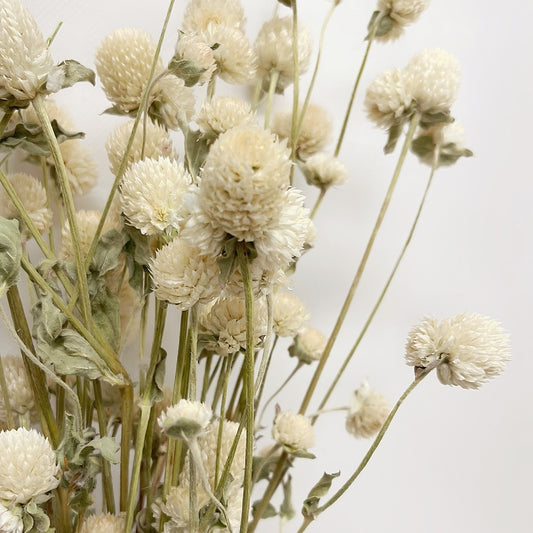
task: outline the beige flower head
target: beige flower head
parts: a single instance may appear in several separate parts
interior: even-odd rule
[[[40,181],[28,174],[23,173],[9,174],[8,179],[27,212],[31,220],[39,233],[43,234],[49,230],[52,224],[53,216],[48,204],[46,192]],[[26,240],[30,238],[29,230],[24,226],[19,212],[9,198],[3,186],[0,190],[0,215],[9,219],[17,219],[21,223],[22,233],[22,237]]]
[[[205,101],[198,114],[196,121],[202,132],[208,135],[218,136],[223,133],[237,126],[250,124],[254,122],[254,115],[248,102],[236,98],[224,96],[219,96]]]
[[[45,437],[33,429],[18,428],[18,430],[0,431],[0,463],[2,467],[0,471],[0,500],[24,504],[33,499],[37,503],[46,501],[49,497],[48,493],[59,485],[59,475],[60,471],[54,451]]]
[[[193,117],[195,110],[195,102],[193,88],[185,86],[184,80],[173,75],[166,75],[155,84],[153,91],[153,101],[149,112],[154,116],[168,128],[176,130],[183,124],[187,123]]]
[[[108,513],[99,514],[93,515],[85,519],[81,527],[80,533],[123,533],[125,529],[125,518],[123,514],[118,516]]]
[[[315,104],[310,104],[305,113],[298,136],[296,144],[297,153],[300,158],[304,160],[320,151],[327,145],[332,131],[332,124],[330,116],[326,110],[320,106]],[[278,113],[275,115],[272,128],[273,132],[283,139],[290,139],[292,126],[292,111]]]
[[[24,529],[24,524],[22,518],[21,508],[19,506],[11,504],[6,506],[0,503],[0,530],[3,533],[23,533]]]
[[[122,180],[120,191],[120,198],[122,211],[130,224],[146,235],[156,235],[170,228],[178,229],[186,213],[186,208],[184,204],[184,197],[191,182],[191,178],[182,165],[167,158],[147,159],[132,164],[126,171]]]
[[[59,145],[67,173],[67,175],[73,194],[78,195],[82,195],[87,193],[94,188],[98,179],[98,169],[96,161],[90,152],[80,140],[73,139],[65,141]],[[53,160],[51,156],[47,161],[53,165]]]
[[[307,325],[300,329],[289,349],[289,354],[293,357],[297,357],[300,362],[306,364],[310,364],[320,359],[323,353],[327,343],[327,337],[320,331]]]
[[[406,345],[406,360],[408,365],[421,369],[440,362],[437,367],[437,375],[442,384],[455,385],[468,389],[476,389],[492,378],[502,373],[510,357],[509,336],[497,321],[483,315],[462,313],[439,321],[433,318],[426,318],[410,331]]]
[[[288,151],[284,143],[277,142],[271,133],[255,125],[241,125],[222,134],[213,145],[205,162],[200,184],[199,195],[200,206],[213,225],[241,240],[252,241],[264,231],[279,215],[280,202],[289,184],[289,176],[290,164]]]
[[[354,391],[346,419],[346,430],[357,438],[368,438],[373,436],[380,430],[388,416],[390,411],[390,406],[386,398],[374,390],[370,388],[369,384],[365,381],[360,388]]]
[[[53,66],[53,61],[43,36],[30,12],[24,8],[19,0],[0,0],[0,100],[15,100],[24,102],[33,99],[46,81],[49,73]]]
[[[293,294],[288,293],[276,292],[273,301],[273,329],[276,334],[281,337],[294,337],[304,325],[310,316],[303,302],[298,297]]]
[[[158,250],[150,266],[150,270],[154,284],[155,295],[158,299],[167,301],[175,305],[181,310],[189,309],[198,302],[203,303],[209,302],[220,294],[220,285],[218,279],[220,270],[214,257],[202,255],[198,249],[191,246],[181,238],[177,237]]]
[[[133,163],[147,158],[156,159],[160,157],[167,157],[174,160],[176,157],[170,136],[166,129],[152,121],[148,120],[146,124],[146,129],[144,133],[141,125],[137,128],[132,145],[127,157],[126,168]],[[134,120],[119,125],[111,134],[106,141],[106,149],[112,173],[117,175],[121,162],[133,128]],[[140,157],[143,151],[143,139],[144,141],[144,157]]]
[[[294,77],[293,40],[293,24],[292,17],[279,18],[275,17],[264,24],[260,30],[254,45],[258,60],[258,74],[263,80],[263,88],[268,88],[273,71],[279,74],[276,90],[281,93],[289,84],[293,83]],[[298,75],[305,73],[309,66],[312,49],[311,37],[309,31],[299,23],[298,28]]]
[[[189,32],[201,32],[205,30],[210,26],[223,26],[242,30],[245,22],[244,11],[239,0],[191,0],[187,5],[185,9],[182,30]]]
[[[382,41],[386,41],[396,39],[402,35],[407,26],[415,22],[420,16],[429,6],[430,0],[378,0],[377,9],[381,15],[385,17],[387,22],[387,31],[376,35],[376,38]]]
[[[211,408],[204,403],[185,399],[181,399],[179,402],[168,407],[161,415],[158,419],[158,423],[162,430],[169,436],[173,438],[185,438],[187,439],[196,438],[204,432],[209,424],[213,415]]]
[[[176,45],[175,54],[173,59],[179,62],[184,62],[189,66],[201,72],[198,76],[197,84],[202,85],[209,82],[216,68],[216,64],[213,50],[202,36],[197,33],[187,32],[189,33],[181,33]]]
[[[310,418],[303,415],[294,413],[289,411],[285,411],[277,413],[272,428],[272,436],[277,443],[287,448],[293,452],[301,450],[307,450],[315,445],[315,436],[312,424]]]
[[[348,180],[348,172],[345,166],[338,158],[322,153],[317,153],[306,160],[304,168],[304,174],[308,183],[316,186],[322,189],[327,189],[332,186],[343,184]]]
[[[120,111],[127,112],[138,108],[141,100],[142,94],[147,82],[156,50],[156,44],[150,35],[143,30],[130,28],[116,30],[104,38],[96,53],[96,69],[107,97]],[[160,58],[156,70],[156,74],[160,73],[164,68]]]
[[[33,411],[35,407],[33,391],[22,358],[19,356],[7,355],[2,357],[2,362],[7,388],[7,393],[11,410],[18,415],[24,415]],[[3,394],[0,394],[0,421],[7,421],[7,416]]]

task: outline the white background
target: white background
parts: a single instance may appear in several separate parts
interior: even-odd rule
[[[434,0],[426,13],[396,43],[374,44],[341,156],[350,171],[350,183],[328,193],[316,219],[319,243],[300,263],[295,289],[312,312],[312,325],[329,334],[363,250],[398,155],[383,156],[384,132],[370,125],[361,109],[365,86],[384,69],[404,66],[414,54],[426,48],[443,48],[458,57],[463,72],[460,96],[451,112],[463,125],[474,156],[438,173],[413,243],[369,332],[330,405],[347,405],[352,390],[365,378],[394,402],[411,380],[413,371],[403,363],[403,348],[408,330],[426,314],[443,317],[466,311],[488,315],[501,321],[512,335],[513,356],[505,374],[476,392],[443,386],[431,375],[404,404],[370,464],[341,502],[326,512],[308,531],[327,532],[494,533],[532,531],[531,499],[533,471],[532,386],[532,229],[531,128],[532,123],[530,22],[533,17],[533,3],[525,1]],[[61,19],[64,23],[52,47],[55,60],[72,58],[94,68],[94,49],[109,31],[126,26],[145,28],[157,39],[167,6],[166,0],[139,2],[120,0],[25,0],[47,36]],[[321,385],[330,378],[356,337],[398,253],[424,187],[428,169],[410,155],[366,274]],[[363,35],[375,2],[344,0],[336,11],[327,34],[323,65],[313,98],[333,115],[337,136],[353,81],[364,50]],[[319,421],[315,461],[298,460],[295,475],[295,508],[324,471],[341,471],[343,480],[353,472],[370,443],[345,434],[343,415],[335,412]],[[111,180],[103,143],[118,119],[99,115],[108,105],[99,86],[80,85],[66,91],[61,100],[69,106],[101,167],[100,186],[79,204],[84,207],[100,207]],[[326,0],[300,1],[299,14],[317,42],[321,22],[331,4]],[[242,1],[248,17],[247,34],[253,41],[262,22],[271,16],[275,2]],[[312,370],[306,368],[279,400],[284,409],[297,409]],[[177,1],[164,48],[164,61],[170,57],[185,3]],[[282,379],[293,363],[281,350],[269,386]],[[288,90],[285,99],[276,98],[276,109],[289,108],[292,94]],[[277,519],[269,519],[260,531],[278,531]],[[298,516],[284,531],[297,531]],[[233,88],[219,84],[220,92],[230,93]],[[306,90],[309,74],[303,78],[302,87]],[[309,190],[309,206],[316,193]],[[296,185],[306,189],[300,176]]]

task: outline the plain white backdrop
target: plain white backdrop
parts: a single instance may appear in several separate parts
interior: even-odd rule
[[[530,22],[533,17],[533,3],[526,1],[433,0],[427,12],[396,43],[374,43],[341,155],[350,173],[350,182],[328,193],[316,218],[318,244],[300,262],[294,288],[312,313],[312,325],[329,334],[354,274],[390,178],[399,151],[384,157],[385,133],[367,122],[362,107],[365,87],[383,70],[404,66],[413,55],[426,48],[442,48],[457,56],[463,69],[461,92],[452,112],[465,128],[468,144],[476,156],[439,171],[413,242],[374,322],[330,405],[347,405],[351,392],[365,378],[394,402],[413,377],[402,358],[407,331],[427,313],[442,318],[465,311],[486,314],[502,322],[512,335],[512,359],[505,374],[475,392],[443,386],[431,375],[403,405],[376,454],[351,490],[307,530],[311,532],[509,533],[531,531],[533,516],[531,505],[533,470],[532,364],[532,226],[531,125],[533,121]],[[94,69],[94,50],[105,35],[119,27],[142,27],[157,39],[167,7],[166,0],[146,2],[121,0],[25,0],[47,36],[60,20],[64,23],[51,48],[56,61],[73,58]],[[322,390],[352,345],[387,276],[406,235],[425,184],[429,169],[410,156],[358,293],[321,382]],[[323,61],[313,99],[332,114],[337,137],[353,81],[363,54],[365,28],[376,3],[372,0],[344,0],[335,12],[326,37]],[[324,472],[341,471],[341,481],[354,471],[370,443],[345,434],[343,414],[334,412],[317,422],[316,461],[298,460],[294,475],[294,502],[298,513],[303,497]],[[60,99],[70,110],[102,169],[98,188],[80,202],[80,207],[99,208],[112,181],[103,143],[119,119],[100,114],[108,105],[98,83],[96,88],[84,83],[64,92]],[[327,0],[299,1],[300,21],[310,29],[317,44],[320,25],[331,3]],[[247,36],[253,40],[263,21],[272,16],[275,1],[242,0],[247,14]],[[312,370],[306,369],[278,399],[284,409],[297,409]],[[162,54],[165,61],[171,57],[185,2],[177,0]],[[268,385],[272,390],[294,363],[280,350]],[[276,96],[275,109],[287,109],[292,102],[290,89],[284,98]],[[296,185],[305,189],[311,207],[316,192],[308,188],[299,175]],[[276,518],[264,522],[262,532],[279,531]],[[299,515],[283,531],[297,531]],[[232,87],[219,83],[220,93],[232,94]],[[300,83],[306,91],[309,74]]]

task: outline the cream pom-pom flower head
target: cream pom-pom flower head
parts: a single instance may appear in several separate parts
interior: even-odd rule
[[[406,345],[406,360],[409,365],[422,370],[436,364],[438,377],[442,384],[455,385],[469,389],[476,389],[492,378],[502,373],[510,356],[509,335],[496,320],[476,313],[471,314],[463,313],[439,321],[433,318],[426,318],[410,331]]]
[[[211,408],[204,403],[182,399],[179,402],[167,408],[165,412],[161,414],[158,420],[159,425],[166,434],[174,438],[184,438],[189,439],[197,437],[205,431],[213,415]]]
[[[288,411],[278,412],[275,418],[272,428],[272,436],[277,443],[282,445],[292,452],[301,450],[305,451],[314,446],[315,440],[315,436],[311,420],[306,416]]]
[[[80,533],[123,533],[125,526],[125,519],[124,515],[118,515],[118,516],[108,513],[99,514],[93,515],[84,520],[81,527]]]
[[[406,27],[416,21],[420,16],[429,6],[430,0],[378,0],[377,9],[371,22],[370,27],[375,20],[378,24],[375,37],[382,41],[386,41],[396,39],[402,35]]]
[[[389,415],[390,409],[389,403],[385,397],[371,388],[366,380],[360,388],[354,391],[351,404],[349,408],[345,423],[347,431],[356,437],[361,438],[368,438],[376,434],[381,428]]]

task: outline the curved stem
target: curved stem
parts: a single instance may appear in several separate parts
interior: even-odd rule
[[[320,404],[318,409],[320,410],[324,407],[337,384],[347,367],[369,327],[385,296],[400,264],[411,241],[416,228],[428,194],[434,175],[436,168],[433,164],[431,172],[416,215],[407,238],[392,270],[384,286],[378,299],[375,304],[362,329],[354,344]]]
[[[319,195],[312,210],[310,215],[310,219],[313,220],[319,208],[326,193],[327,189],[328,188],[322,187],[320,190]]]
[[[300,413],[305,414],[308,406],[317,384],[340,330],[348,311],[358,286],[378,233],[388,208],[406,156],[413,139],[415,131],[420,119],[419,113],[415,113],[411,119],[408,131],[397,163],[384,200],[381,207],[373,229],[362,258],[337,320],[325,348],[305,395],[300,408]]]

